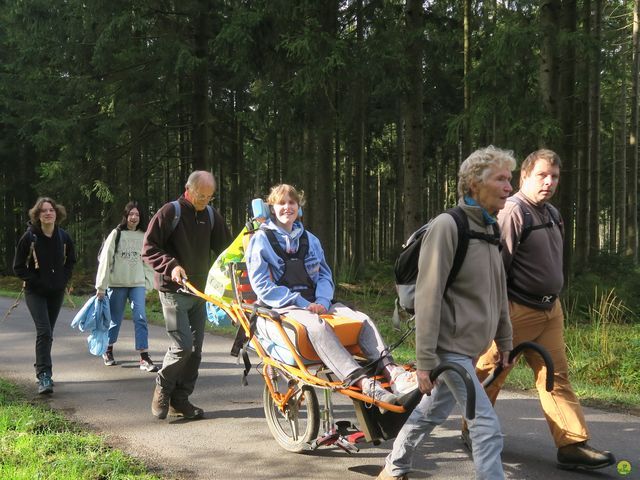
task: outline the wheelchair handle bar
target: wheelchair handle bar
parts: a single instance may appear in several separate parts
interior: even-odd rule
[[[473,380],[468,371],[458,364],[449,362],[443,362],[434,368],[430,374],[430,379],[433,383],[440,374],[447,370],[455,371],[462,379],[465,385],[467,396],[465,417],[470,420],[475,418],[476,392]],[[403,404],[405,410],[412,411],[421,400],[424,394],[417,388],[407,399]]]
[[[542,358],[546,367],[546,382],[545,387],[547,392],[551,392],[554,387],[554,367],[552,359],[549,353],[545,348],[538,344],[533,342],[522,342],[511,351],[509,357],[509,361],[512,362],[522,351],[527,349],[536,351]],[[484,388],[488,387],[502,372],[504,369],[503,365],[499,363],[489,376],[482,382]]]

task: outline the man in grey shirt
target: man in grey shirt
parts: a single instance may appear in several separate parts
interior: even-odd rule
[[[589,435],[582,409],[569,381],[564,339],[564,316],[558,296],[563,286],[563,224],[558,210],[549,203],[558,186],[561,163],[559,156],[553,151],[544,149],[531,153],[521,165],[520,189],[497,215],[502,234],[502,256],[507,276],[507,287],[514,346],[526,341],[536,342],[549,351],[554,365],[554,389],[548,393],[545,388],[546,369],[542,360],[536,353],[525,353],[525,358],[534,373],[542,407],[557,448],[558,467],[565,469],[599,469],[613,464],[616,460],[610,452],[597,450],[587,444]],[[477,373],[481,380],[487,377],[499,361],[495,344],[477,361]],[[494,403],[510,369],[506,369],[487,389],[487,394]]]

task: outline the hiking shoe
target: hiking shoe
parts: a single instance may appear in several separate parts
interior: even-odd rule
[[[38,394],[48,394],[53,393],[53,383],[51,377],[48,373],[43,373],[39,375],[38,388]]]
[[[52,377],[50,375],[51,385],[53,388],[55,385],[55,383]],[[37,376],[35,382],[37,384],[41,383],[40,382],[39,376]]]
[[[367,396],[371,397],[373,399],[387,403],[395,404],[397,400],[397,396],[393,393],[383,388],[380,382],[370,378],[366,378],[362,380],[361,387],[362,393]]]
[[[586,441],[568,445],[558,448],[557,455],[557,467],[564,470],[573,470],[578,469],[593,470],[606,467],[615,463],[615,456],[608,451],[601,451],[589,446]]]
[[[409,477],[405,474],[403,474],[399,476],[394,476],[390,474],[386,471],[386,468],[383,468],[382,470],[376,478],[375,480],[408,480]]]
[[[109,350],[102,355],[103,359],[104,365],[109,366],[113,366],[117,365],[117,363],[114,358],[113,353],[111,350]]]
[[[203,409],[193,405],[187,398],[183,400],[175,401],[173,400],[170,402],[169,413],[172,416],[182,417],[186,419],[198,419],[203,417],[204,413]]]
[[[148,372],[157,372],[159,369],[151,360],[150,358],[141,358],[140,361],[139,366],[140,370]]]
[[[417,376],[415,372],[409,371],[400,366],[396,366],[391,373],[391,391],[398,396],[409,394],[418,388]]]
[[[170,394],[163,389],[158,385],[156,385],[155,388],[151,406],[151,410],[153,415],[160,419],[165,419],[167,416],[169,410]]]

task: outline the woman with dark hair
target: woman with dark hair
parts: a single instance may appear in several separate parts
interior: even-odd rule
[[[38,393],[43,394],[53,392],[51,353],[54,327],[63,302],[65,288],[71,276],[76,260],[74,245],[69,235],[57,225],[66,218],[66,210],[49,197],[40,197],[29,211],[30,220],[27,230],[20,239],[16,248],[13,266],[15,274],[24,281],[25,300],[36,327],[35,366],[38,383]]]
[[[146,291],[151,289],[153,284],[153,272],[142,260],[141,254],[146,223],[143,210],[136,201],[130,201],[125,207],[121,222],[108,236],[100,253],[95,287],[99,298],[108,297],[111,315],[111,322],[109,330],[109,345],[103,357],[104,365],[113,366],[117,364],[113,355],[113,346],[117,340],[124,313],[126,301],[130,301],[135,331],[135,348],[140,354],[140,370],[154,372],[159,369],[152,361],[148,353],[148,330],[145,306]]]

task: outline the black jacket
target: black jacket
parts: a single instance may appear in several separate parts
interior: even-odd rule
[[[68,233],[56,225],[52,237],[47,237],[37,225],[29,225],[27,230],[20,239],[16,248],[13,265],[14,273],[25,282],[25,289],[30,292],[45,295],[64,290],[71,277],[73,268],[76,262],[76,257],[74,244]]]

